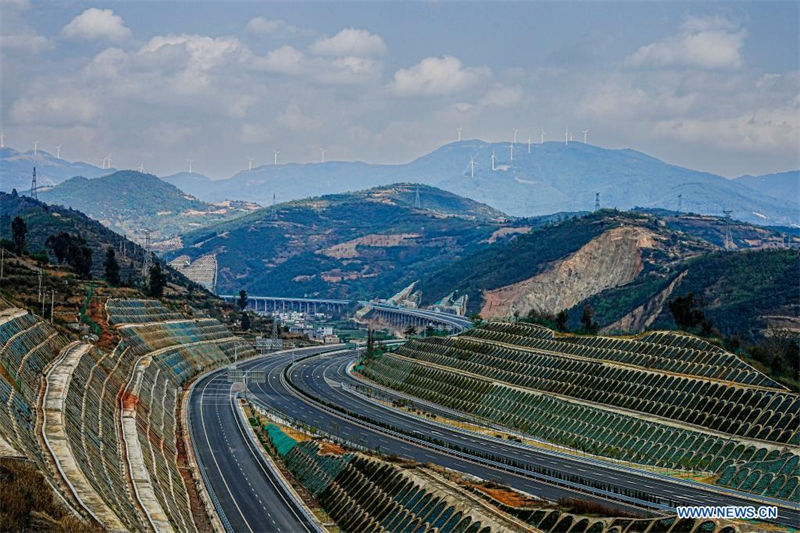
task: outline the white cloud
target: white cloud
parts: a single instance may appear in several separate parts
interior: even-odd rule
[[[287,107],[277,118],[277,122],[291,131],[308,133],[321,127],[323,121],[318,117],[313,117],[304,113],[296,103],[290,103]]]
[[[508,87],[506,86],[497,86],[488,91],[480,100],[480,105],[487,107],[508,107],[518,103],[522,100],[523,92],[522,88],[517,85]]]
[[[685,20],[678,34],[657,42],[640,47],[636,52],[627,58],[626,63],[634,67],[653,67],[658,68],[681,67],[690,67],[708,69],[739,69],[742,64],[741,50],[747,34],[746,29],[738,27],[734,22],[722,17],[703,18],[691,17]]]
[[[26,25],[20,26],[16,26],[6,33],[5,28],[3,33],[0,37],[0,48],[4,53],[11,50],[18,51],[30,54],[35,54],[50,49],[54,46],[50,40],[39,34],[32,28]]]
[[[15,123],[33,125],[56,125],[71,126],[77,124],[85,124],[91,122],[96,116],[97,110],[93,102],[83,95],[76,94],[68,95],[54,95],[42,97],[23,97],[15,101],[11,109],[11,116]]]
[[[732,148],[753,151],[795,150],[800,142],[800,95],[794,101],[780,107],[772,108],[763,108],[733,116],[718,117],[684,118],[660,121],[654,124],[653,132],[656,136],[703,145],[712,145],[727,149]]]
[[[293,47],[286,45],[269,52],[263,57],[255,57],[252,62],[254,68],[271,72],[300,76],[324,84],[342,85],[367,83],[379,79],[382,69],[382,62],[370,58],[349,56],[328,58],[322,57],[310,57]]]
[[[262,58],[258,58],[254,61],[254,65],[258,68],[273,72],[288,74],[298,74],[302,72],[303,67],[305,60],[305,54],[290,45],[286,45],[268,52],[266,56]]]
[[[382,56],[386,51],[386,45],[380,36],[363,29],[357,29],[351,27],[342,30],[332,37],[325,37],[316,41],[309,47],[309,51],[314,54],[329,56],[374,57]]]
[[[120,41],[128,38],[132,35],[130,29],[125,26],[121,17],[114,14],[111,9],[107,9],[89,8],[79,15],[72,19],[62,30],[63,35],[69,38],[90,40],[105,39],[113,41]]]
[[[396,71],[389,87],[396,94],[400,96],[433,95],[447,95],[460,92],[491,76],[491,70],[487,67],[475,67],[465,68],[459,59],[448,55],[440,57],[427,57],[414,66]]]
[[[261,34],[265,35],[270,34],[294,34],[300,32],[301,30],[295,26],[290,24],[283,20],[279,19],[268,19],[260,16],[252,19],[247,23],[246,28],[247,31],[255,34]]]

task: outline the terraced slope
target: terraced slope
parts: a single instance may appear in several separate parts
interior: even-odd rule
[[[272,424],[264,427],[270,441],[291,473],[318,501],[343,531],[420,531],[441,533],[456,532],[486,533],[504,531],[599,533],[638,531],[733,533],[738,530],[735,525],[717,521],[679,520],[675,516],[639,519],[581,515],[565,511],[543,501],[527,497],[520,493],[447,475],[408,463],[394,463],[359,453],[348,453],[340,449],[332,450],[316,441],[297,442]]]
[[[29,458],[85,519],[98,521],[107,528],[135,531],[198,531],[197,516],[190,496],[191,478],[182,467],[177,426],[179,396],[182,385],[200,371],[233,360],[236,339],[214,319],[189,320],[152,300],[109,300],[107,307],[110,322],[117,326],[122,339],[111,353],[82,342],[71,342],[48,323],[0,299],[0,442],[2,448]],[[252,355],[252,351],[241,349],[239,356]]]
[[[545,328],[523,324],[490,323],[453,338],[436,338],[413,341],[366,364],[363,374],[383,385],[511,427],[541,439],[607,457],[649,465],[713,473],[720,484],[759,494],[800,502],[798,459],[800,459],[800,396],[789,392],[728,353],[691,336],[657,332],[631,339],[625,338],[557,336]]]

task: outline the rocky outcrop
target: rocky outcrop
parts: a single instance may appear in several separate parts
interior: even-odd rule
[[[541,313],[555,314],[561,310],[570,308],[585,299],[606,289],[621,286],[633,281],[643,268],[641,249],[657,246],[657,235],[648,229],[631,226],[621,226],[606,231],[563,260],[556,261],[549,269],[528,279],[483,293],[484,302],[480,312],[481,316],[488,319],[506,317],[517,311],[524,314],[533,309]]]
[[[674,290],[680,283],[686,275],[687,271],[683,271],[661,291],[644,304],[636,308],[629,313],[601,330],[606,333],[615,331],[636,332],[643,331],[649,327],[661,313],[664,305]]]

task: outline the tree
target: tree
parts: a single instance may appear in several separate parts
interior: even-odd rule
[[[91,279],[91,271],[93,263],[92,256],[92,250],[84,244],[79,244],[82,240],[81,238],[80,241],[73,241],[73,244],[70,248],[68,260],[68,264],[73,268],[79,277],[87,279]]]
[[[51,251],[57,260],[58,264],[62,264],[67,259],[70,245],[72,241],[71,235],[65,232],[61,232],[57,234],[49,236],[44,243]]]
[[[558,330],[562,332],[567,331],[568,314],[567,314],[566,310],[562,310],[555,316],[555,323]]]
[[[21,217],[17,216],[12,220],[12,237],[16,252],[21,254],[24,250],[25,244],[25,238],[27,231],[27,226],[25,222]]]
[[[154,297],[161,297],[167,282],[165,273],[164,273],[160,263],[156,260],[150,268],[149,273],[149,294]]]
[[[247,292],[243,289],[239,291],[239,298],[237,302],[238,307],[240,311],[244,311],[247,307],[248,301]]]
[[[583,331],[587,333],[596,333],[600,326],[593,320],[595,314],[595,310],[588,304],[584,306],[581,318],[581,322]]]
[[[120,276],[120,267],[115,257],[115,251],[110,245],[107,250],[104,266],[105,274],[105,278],[108,283],[113,286],[119,286],[121,281]]]
[[[251,325],[251,321],[249,315],[245,310],[241,314],[241,330],[243,331],[247,331],[250,329]]]
[[[407,336],[411,336],[416,334],[416,329],[414,325],[409,325],[404,331],[404,335]]]
[[[704,335],[708,335],[712,333],[714,329],[712,323],[705,315],[701,307],[702,301],[695,299],[694,294],[690,293],[685,296],[677,297],[668,303],[669,309],[677,326],[684,329],[693,329],[699,327]]]

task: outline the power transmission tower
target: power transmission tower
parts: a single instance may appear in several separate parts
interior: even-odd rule
[[[733,248],[733,243],[730,226],[732,210],[728,210],[722,209],[725,216],[725,230],[724,249],[728,250]]]
[[[145,255],[143,265],[144,275],[147,276],[149,272],[151,258],[150,247],[150,230],[146,229],[145,232],[145,242],[144,251]]]
[[[599,211],[600,209],[600,193],[598,192],[596,193],[595,194],[595,205],[594,209],[595,211]]]
[[[417,186],[415,192],[415,208],[420,210],[421,206],[421,202],[420,197],[419,186]]]
[[[34,166],[33,169],[31,187],[30,196],[33,198],[38,200],[38,192],[37,182],[36,169]]]
[[[272,202],[272,220],[276,220],[278,219],[277,215],[277,211],[275,206],[276,204],[276,197],[275,193],[273,193]]]

